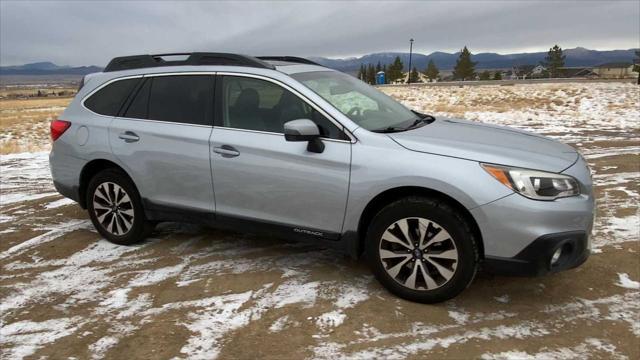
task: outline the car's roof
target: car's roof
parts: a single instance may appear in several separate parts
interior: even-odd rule
[[[284,73],[290,75],[298,73],[308,72],[323,71],[336,71],[322,66],[316,65],[293,63],[285,62],[281,62],[277,63],[268,61],[276,67],[276,70]]]
[[[288,76],[299,73],[322,71],[336,71],[322,66],[280,61],[267,61],[271,64],[274,65],[275,69],[260,68],[247,66],[209,65],[188,65],[151,67],[105,72],[92,73],[85,77],[85,84],[90,81],[96,85],[118,78],[141,76],[155,74],[192,73],[211,72],[228,72],[249,74],[266,76],[275,75],[278,73],[287,75]],[[97,79],[97,83],[93,82]]]

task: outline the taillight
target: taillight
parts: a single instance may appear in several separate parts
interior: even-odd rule
[[[51,122],[50,129],[51,137],[53,141],[55,141],[71,126],[71,122],[66,121],[62,120],[54,120]]]

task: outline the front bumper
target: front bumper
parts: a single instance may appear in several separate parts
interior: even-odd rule
[[[562,173],[575,177],[581,185],[581,195],[558,199],[554,201],[540,201],[532,200],[518,194],[512,194],[482,206],[470,210],[479,227],[483,241],[486,268],[503,274],[524,275],[537,275],[569,269],[580,265],[588,258],[590,250],[590,237],[594,222],[595,206],[590,172],[583,158],[579,157],[578,161]],[[550,263],[552,255],[558,248],[566,246],[566,253],[553,267]]]
[[[584,263],[590,255],[589,236],[585,232],[579,231],[568,232],[544,235],[538,238],[514,257],[512,258],[505,258],[486,256],[484,263],[484,269],[490,272],[497,273],[503,275],[526,276],[537,276],[569,269],[574,268]],[[553,254],[559,249],[561,249],[560,257],[553,264],[552,261]]]

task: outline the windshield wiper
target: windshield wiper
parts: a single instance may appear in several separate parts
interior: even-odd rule
[[[404,127],[400,127],[394,126],[396,127],[388,127],[380,129],[371,130],[372,132],[381,133],[388,133],[399,132],[407,130],[408,129]]]
[[[423,116],[415,120],[412,124],[405,128],[406,130],[411,129],[418,127],[420,127],[417,125],[425,125],[433,122],[435,119],[433,116],[429,115],[425,115],[419,114]]]
[[[417,128],[427,124],[429,124],[436,120],[433,116],[429,115],[422,114],[415,112],[414,113],[419,116],[419,117],[406,127],[394,126],[379,129],[371,130],[372,132],[381,133],[387,133],[400,132]]]

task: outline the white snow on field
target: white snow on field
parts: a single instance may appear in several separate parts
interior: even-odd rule
[[[0,259],[2,259],[19,254],[29,249],[43,244],[44,243],[55,240],[64,234],[80,229],[85,229],[89,228],[89,223],[85,220],[73,220],[66,223],[59,224],[55,226],[42,229],[34,229],[37,230],[49,230],[43,234],[30,239],[11,247],[0,254]]]
[[[49,168],[48,156],[48,152],[38,152],[35,153],[0,154],[0,209],[8,205],[60,195],[54,189]]]
[[[75,204],[75,203],[76,202],[71,199],[67,198],[64,198],[57,200],[44,205],[44,208],[48,210],[57,208],[68,205]]]
[[[92,354],[92,359],[103,359],[104,355],[107,350],[115,345],[119,342],[119,339],[113,336],[106,336],[101,338],[96,342],[94,344],[90,345],[89,349]]]
[[[3,357],[16,359],[28,357],[44,346],[45,344],[53,342],[60,338],[73,334],[82,322],[81,316],[71,318],[66,318],[52,319],[41,322],[35,322],[26,320],[9,324],[4,324],[0,330],[0,342],[3,346]]]
[[[399,100],[412,109],[438,116],[457,117],[489,123],[511,126],[546,134],[568,142],[572,141],[620,138],[629,139],[624,133],[618,133],[620,129],[638,129],[640,125],[639,89],[637,85],[630,83],[566,83],[562,84],[521,84],[509,86],[490,85],[486,86],[447,87],[417,86],[411,88],[403,87],[382,87],[381,90]],[[592,131],[604,132],[600,135],[587,134]],[[479,108],[492,110],[477,111],[472,109]]]
[[[620,273],[618,274],[619,278],[619,282],[615,284],[621,287],[629,289],[640,290],[640,282],[636,281],[630,279],[628,274],[624,273]]]
[[[627,357],[616,353],[616,346],[599,339],[592,338],[588,338],[581,344],[574,347],[565,347],[554,349],[543,350],[535,353],[528,353],[524,351],[510,351],[498,353],[485,353],[480,358],[484,360],[539,360],[537,359],[550,360],[579,359],[585,359],[594,357],[594,353],[607,358],[620,360],[627,359]]]

